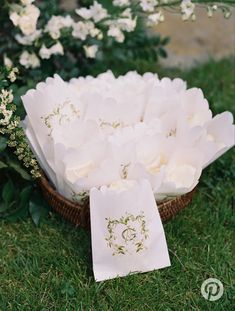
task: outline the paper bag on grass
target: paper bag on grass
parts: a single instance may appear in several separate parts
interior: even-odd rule
[[[93,188],[90,193],[90,204],[91,222],[92,244],[93,269],[96,282],[117,277],[125,276],[131,273],[145,272],[170,266],[170,261],[163,227],[150,184],[146,179],[138,183],[124,180],[110,186],[110,188],[104,187],[100,190]]]

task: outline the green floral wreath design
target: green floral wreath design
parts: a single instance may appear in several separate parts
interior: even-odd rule
[[[72,200],[72,201],[80,204],[85,205],[88,203],[89,203],[89,192],[85,191],[77,193],[73,191],[71,192]]]
[[[52,120],[56,117],[58,121],[61,126],[62,122],[67,122],[71,121],[69,115],[63,112],[63,109],[67,107],[69,108],[71,112],[71,116],[79,118],[80,116],[80,112],[70,101],[66,101],[56,107],[55,107],[51,113],[42,117],[41,118],[46,126],[46,127],[50,129],[50,131],[49,136],[50,136],[53,129],[52,126]]]
[[[107,246],[113,249],[113,256],[118,255],[124,255],[128,253],[131,254],[127,247],[131,244],[134,248],[136,254],[148,248],[145,245],[145,241],[148,239],[149,235],[148,236],[149,231],[146,227],[146,223],[145,216],[143,210],[139,215],[135,216],[132,214],[126,213],[126,215],[118,219],[104,218],[107,222],[107,227],[108,235],[105,239],[107,242]],[[122,243],[116,243],[118,237],[116,235],[115,230],[119,225],[123,225],[124,227],[118,240]],[[140,227],[140,231],[133,226],[133,223],[137,223]],[[138,238],[138,232],[142,237],[143,238]]]

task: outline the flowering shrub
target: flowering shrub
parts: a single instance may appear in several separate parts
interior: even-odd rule
[[[8,66],[15,65],[21,65],[25,70],[30,69],[29,75],[23,76],[27,80],[31,75],[37,81],[57,71],[61,75],[66,78],[80,74],[87,74],[94,73],[94,63],[97,67],[98,72],[111,68],[114,62],[127,62],[134,58],[140,59],[157,60],[158,56],[166,57],[166,53],[163,47],[169,41],[158,36],[151,37],[147,34],[146,29],[164,21],[164,10],[170,8],[182,15],[182,20],[192,20],[196,18],[194,11],[196,4],[202,2],[187,0],[178,1],[170,0],[101,0],[97,1],[83,0],[75,11],[70,13],[62,11],[59,7],[59,0],[47,1],[19,0],[17,1],[4,1],[3,9],[0,16],[2,27],[0,43],[4,64]],[[214,1],[205,2],[205,7],[208,12],[208,16],[212,16],[213,12],[218,9],[222,10],[225,17],[229,17],[230,12],[228,4],[233,6],[233,1],[227,2],[223,3]]]
[[[2,61],[7,66],[18,66],[22,73],[22,77],[28,85],[34,83],[56,72],[65,78],[82,74],[86,74],[103,71],[117,63],[129,64],[131,59],[156,60],[158,56],[165,56],[164,46],[168,40],[146,34],[146,29],[141,18],[137,18],[135,11],[128,7],[115,5],[110,1],[84,1],[84,5],[71,13],[60,10],[59,1],[52,1],[11,1],[6,3],[0,15],[2,27],[0,41]]]
[[[36,192],[37,202],[31,198],[35,197],[34,184],[31,177],[31,174],[34,178],[39,176],[39,168],[26,139],[24,132],[20,124],[19,112],[15,104],[13,103],[14,99],[12,88],[19,72],[17,68],[1,68],[0,71],[0,150],[0,194],[1,198],[0,203],[0,217],[9,217],[13,219],[21,217],[28,214],[29,205],[31,204],[31,209],[33,219],[37,222],[37,218],[43,209],[43,203]],[[27,170],[22,166],[20,160],[27,169]]]

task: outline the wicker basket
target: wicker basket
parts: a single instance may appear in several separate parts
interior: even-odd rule
[[[64,218],[73,224],[77,225],[81,225],[82,227],[89,228],[90,226],[89,202],[81,206],[79,204],[69,200],[65,198],[56,191],[49,182],[43,174],[39,180],[39,184],[41,188],[43,195],[47,202],[52,208],[56,212]],[[170,219],[174,216],[181,210],[185,208],[191,201],[196,189],[195,187],[191,192],[176,198],[158,204],[158,208],[162,221],[164,222]]]

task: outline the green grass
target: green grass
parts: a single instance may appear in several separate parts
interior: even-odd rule
[[[233,180],[235,176],[235,151],[230,151],[206,170],[203,174],[201,183],[192,204],[171,221],[164,225],[172,264],[170,268],[108,281],[95,284],[92,271],[90,236],[89,232],[72,226],[53,214],[43,220],[37,229],[30,220],[13,223],[0,220],[0,311],[11,310],[15,311],[32,310],[69,310],[116,310],[125,311],[154,310],[158,311],[183,310],[234,310],[235,302],[234,298],[235,292],[234,282],[235,270],[234,246],[235,208],[234,200],[235,194]],[[179,76],[189,81],[189,86],[197,86],[202,88],[212,107],[213,111],[217,113],[227,109],[234,111],[234,96],[235,92],[234,69],[234,64],[232,60],[224,60],[217,63],[212,61],[189,71],[170,70],[164,73],[171,76]],[[200,294],[200,288],[203,281],[211,276],[220,279],[224,286],[224,294],[220,300],[215,302],[206,301]]]

